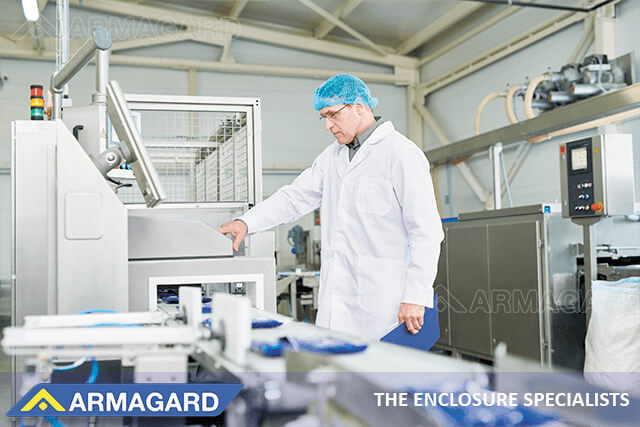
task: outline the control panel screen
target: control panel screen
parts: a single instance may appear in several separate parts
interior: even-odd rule
[[[571,161],[572,171],[585,170],[588,166],[588,159],[587,148],[588,147],[585,146],[576,148],[571,151]]]

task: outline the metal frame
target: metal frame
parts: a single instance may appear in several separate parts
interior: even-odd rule
[[[361,4],[363,0],[348,0],[341,5],[333,12],[333,16],[339,19],[345,18],[356,8]],[[328,35],[336,25],[332,22],[328,20],[325,20],[315,28],[313,32],[315,38],[321,39]]]
[[[425,96],[485,67],[502,59],[539,41],[567,27],[585,19],[586,15],[582,13],[572,12],[568,12],[557,17],[555,17],[525,32],[510,39],[505,42],[493,47],[458,66],[428,81],[422,83],[418,86]]]
[[[155,210],[174,209],[190,209],[199,208],[203,209],[214,208],[224,210],[239,209],[237,208],[246,209],[246,203],[240,202],[230,202],[222,201],[220,202],[204,202],[184,203],[180,202],[172,203],[164,203],[153,209]],[[133,203],[124,205],[127,210],[134,210],[145,209],[146,205],[139,203]]]
[[[615,91],[568,105],[540,115],[538,117],[459,141],[450,145],[427,151],[426,154],[432,166],[443,164],[452,160],[486,150],[497,142],[507,145],[535,137],[549,134],[555,131],[601,119],[608,118],[613,121],[627,118],[640,113],[640,83]]]
[[[437,50],[419,59],[418,66],[422,66],[432,61],[477,35],[500,22],[520,10],[520,7],[510,7],[492,17],[488,18],[482,23],[466,32]]]
[[[256,295],[256,308],[264,311],[264,276],[261,274],[227,274],[225,275],[174,276],[160,277],[149,277],[149,283],[148,306],[149,311],[153,311],[157,310],[157,287],[160,285],[175,285],[199,283],[222,283],[245,282],[255,283]]]
[[[75,327],[85,327],[97,324],[112,324],[116,323],[123,324],[163,324],[169,317],[166,313],[162,312],[150,312],[110,313],[91,313],[91,315],[53,315],[29,316],[25,317],[24,328],[52,328]]]
[[[126,94],[125,97],[130,109],[134,111],[143,110],[172,111],[218,111],[222,112],[231,110],[247,113],[247,124],[251,123],[251,126],[247,125],[247,138],[250,142],[247,147],[248,181],[248,203],[253,206],[262,200],[262,153],[261,148],[262,144],[261,135],[261,102],[259,98],[241,97],[178,96],[174,95],[156,95]]]
[[[233,18],[237,19],[240,15],[246,6],[248,2],[248,0],[236,0],[235,4],[234,4],[232,9],[229,14],[230,17]]]
[[[472,1],[483,3],[511,6],[516,6],[538,8],[579,12],[590,12],[617,0],[601,0],[600,2],[588,7],[582,7],[562,6],[550,4],[527,2],[528,1],[508,0],[469,0]]]
[[[466,2],[460,2],[455,7],[433,22],[426,26],[416,33],[406,39],[397,46],[397,51],[402,54],[407,54],[425,43],[452,26],[469,17],[486,6]]]
[[[337,26],[364,44],[374,51],[384,56],[387,53],[385,49],[381,47],[342,21],[331,13],[322,8],[310,0],[298,0],[298,1],[336,26]]]
[[[383,53],[372,51],[368,48],[355,46],[344,43],[316,39],[313,37],[293,32],[288,32],[235,21],[230,27],[228,32],[218,31],[220,38],[224,35],[274,44],[287,47],[358,60],[392,66],[416,67],[417,59],[384,50]],[[225,17],[209,17],[152,6],[137,4],[115,0],[70,0],[71,6],[86,9],[129,16],[162,22],[181,23],[189,30],[204,30],[199,33],[203,34],[220,27],[220,19]],[[333,17],[330,12],[324,12]]]
[[[535,245],[537,272],[534,285],[532,277],[528,277],[530,286],[525,287],[529,292],[535,288],[536,293],[537,325],[540,336],[536,345],[539,349],[539,363],[544,366],[554,366],[558,363],[569,363],[573,369],[581,369],[580,357],[570,354],[569,348],[580,341],[579,337],[573,335],[569,338],[576,340],[573,344],[563,340],[562,331],[569,326],[580,332],[584,326],[580,319],[582,315],[572,312],[574,305],[561,308],[554,298],[562,295],[562,290],[556,294],[554,283],[554,273],[575,272],[575,261],[571,256],[567,256],[567,244],[579,240],[580,232],[579,228],[560,217],[560,205],[544,204],[489,211],[481,211],[460,215],[460,222],[444,224],[447,238],[452,231],[469,235],[468,230],[473,229],[477,231],[484,228],[484,233],[488,232],[486,227],[525,225],[535,226],[535,239],[525,241],[529,250]],[[450,303],[445,315],[447,320],[441,323],[441,340],[435,345],[439,348],[487,360],[493,359],[496,341],[491,341],[489,354],[478,349],[459,344],[471,333],[472,328],[460,322],[460,316],[452,328],[452,308],[456,307],[455,303]],[[450,266],[460,257],[448,239],[445,244],[444,262],[436,282],[437,286],[443,286],[446,279],[446,292],[441,293],[445,299],[447,294],[455,302],[459,297],[451,287],[454,283],[450,276],[455,267]],[[489,339],[495,339],[493,332],[496,320],[491,318],[498,314],[491,310],[486,331]],[[468,276],[479,274],[474,270],[456,268],[455,272],[466,271]],[[493,271],[489,268],[483,276],[495,281],[496,277],[492,277]],[[458,273],[456,282],[459,292],[461,277]],[[492,267],[502,261],[490,260]],[[514,259],[522,256],[514,253]],[[459,233],[457,245],[461,244]],[[487,245],[490,237],[487,233]],[[515,330],[521,326],[512,326]],[[465,240],[465,245],[472,243]]]
[[[463,177],[474,192],[476,196],[482,203],[486,202],[490,194],[479,181],[466,163],[460,162],[455,165]],[[424,105],[417,103],[415,105],[422,117],[427,124],[436,135],[443,147],[452,143],[450,141],[438,123],[438,122]],[[432,166],[436,166],[433,163]]]

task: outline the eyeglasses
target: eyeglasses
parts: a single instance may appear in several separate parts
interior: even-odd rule
[[[325,115],[320,114],[319,120],[327,119],[328,118],[332,120],[335,120],[338,113],[347,107],[351,105],[352,104],[347,104],[338,110],[334,112],[330,112]]]

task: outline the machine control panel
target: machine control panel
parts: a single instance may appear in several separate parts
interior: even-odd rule
[[[585,138],[560,145],[561,180],[562,179],[563,216],[574,218],[633,213],[634,207],[633,174],[631,135],[619,134],[611,134]]]
[[[597,215],[603,210],[591,209],[592,201],[594,201],[592,144],[591,138],[585,140],[575,141],[566,145],[566,158],[568,169],[568,191],[569,195],[568,199],[569,203],[570,216],[590,216]]]

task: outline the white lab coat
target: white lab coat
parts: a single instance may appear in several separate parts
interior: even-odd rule
[[[404,302],[433,307],[433,287],[443,234],[441,222],[437,209],[428,162],[423,152],[411,141],[396,131],[392,123],[387,121],[374,130],[349,162],[349,148],[335,141],[315,159],[312,166],[301,173],[292,184],[283,187],[266,200],[253,208],[240,218],[247,224],[249,233],[260,232],[281,224],[294,221],[321,206],[321,224],[322,257],[317,325],[367,338],[377,339],[396,322],[400,304]]]

